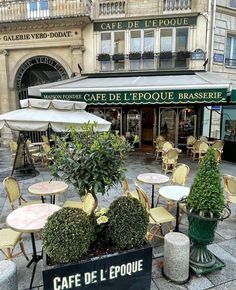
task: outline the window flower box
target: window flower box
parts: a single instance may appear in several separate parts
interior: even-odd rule
[[[129,60],[137,60],[141,59],[141,53],[139,52],[130,52],[129,55]]]
[[[98,61],[110,61],[111,58],[109,54],[107,53],[102,53],[98,55]]]
[[[123,61],[125,57],[123,53],[118,53],[113,55],[112,56],[112,60],[114,61],[118,61],[122,60]]]
[[[176,54],[176,59],[179,60],[184,60],[188,58],[190,58],[191,54],[189,51],[178,51]]]
[[[164,51],[160,52],[160,58],[161,60],[170,59],[172,58],[172,52],[170,51]]]
[[[152,51],[144,51],[142,55],[142,59],[154,59],[154,52]]]

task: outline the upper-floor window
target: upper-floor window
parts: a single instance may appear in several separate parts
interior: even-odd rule
[[[185,51],[187,50],[188,42],[188,28],[177,28],[176,31],[176,50],[175,50],[176,52],[181,51]]]
[[[130,34],[130,51],[133,52],[141,52],[141,31],[139,30],[134,30],[136,31],[131,31]]]
[[[49,15],[49,11],[48,0],[29,0],[28,6],[29,16],[30,17],[44,17]]]
[[[231,8],[235,8],[236,10],[236,0],[230,0],[230,6]]]
[[[225,61],[226,65],[231,66],[236,66],[236,35],[228,35],[227,38],[226,46]]]

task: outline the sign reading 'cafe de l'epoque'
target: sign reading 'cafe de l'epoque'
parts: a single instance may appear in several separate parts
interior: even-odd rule
[[[94,105],[106,105],[145,104],[169,104],[192,103],[225,103],[227,100],[227,88],[217,88],[215,89],[202,89],[180,90],[169,90],[135,91],[97,92],[43,92],[41,97],[48,99],[57,99],[79,101],[84,101],[89,104]]]

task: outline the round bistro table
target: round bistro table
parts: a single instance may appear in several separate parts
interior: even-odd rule
[[[56,205],[52,204],[44,203],[37,204],[33,204],[20,207],[13,211],[7,216],[6,223],[10,228],[19,232],[26,233],[31,233],[32,250],[33,250],[32,258],[27,265],[28,268],[33,262],[34,266],[32,273],[30,285],[30,289],[32,288],[36,267],[38,262],[42,259],[42,255],[37,255],[37,252],[35,242],[34,232],[40,231],[44,226],[47,221],[48,217],[52,215],[52,214],[60,209],[60,207]]]
[[[35,183],[28,188],[29,193],[33,194],[31,195],[41,196],[42,201],[44,204],[45,200],[45,197],[50,196],[50,200],[52,204],[55,204],[55,196],[64,192],[68,189],[68,184],[62,181],[45,181],[43,182]]]
[[[137,180],[143,183],[150,184],[152,185],[152,197],[151,206],[153,209],[154,205],[154,186],[157,185],[163,184],[169,181],[169,177],[167,175],[156,173],[144,173],[137,176]]]

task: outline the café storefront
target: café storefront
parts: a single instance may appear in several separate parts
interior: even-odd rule
[[[128,139],[132,139],[134,135],[140,136],[140,147],[147,147],[153,145],[153,141],[157,135],[162,134],[168,140],[172,141],[177,146],[183,146],[186,142],[186,136],[191,135],[198,136],[202,134],[203,110],[204,106],[218,104],[222,105],[227,103],[227,96],[229,89],[229,83],[212,77],[210,73],[196,73],[189,75],[147,76],[138,76],[102,78],[101,77],[93,78],[88,77],[76,78],[68,82],[46,87],[42,86],[34,87],[29,88],[29,95],[50,99],[56,99],[85,101],[88,105],[88,110],[93,113],[111,122],[111,130],[117,131]]]

